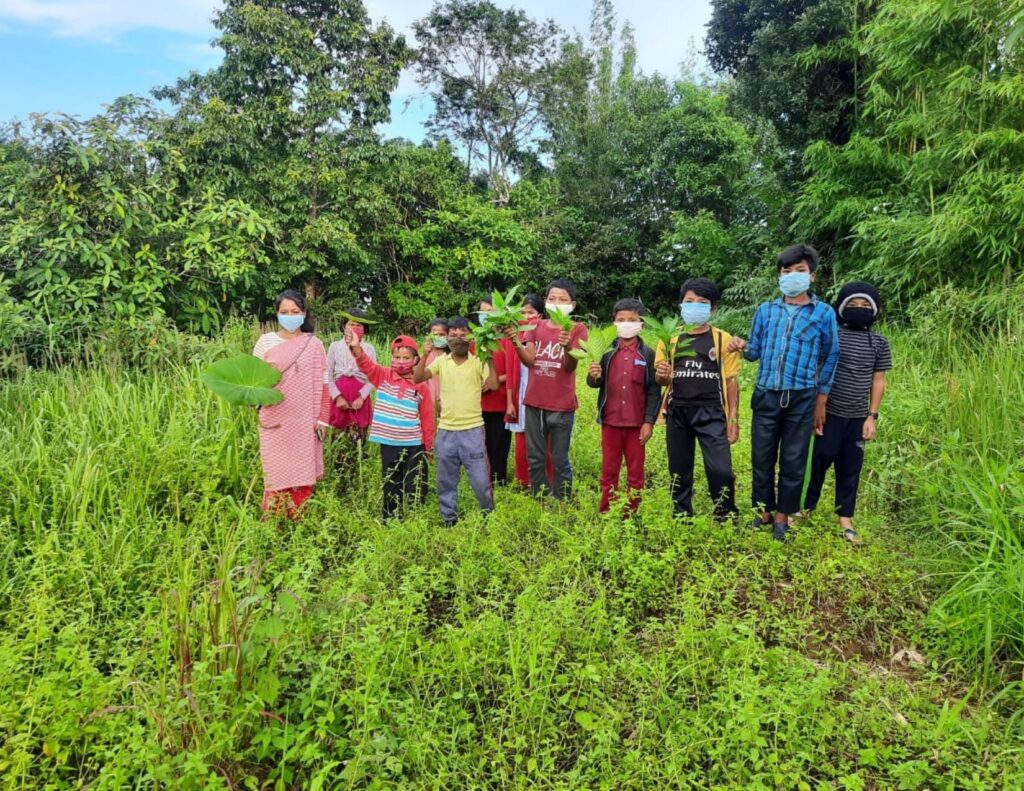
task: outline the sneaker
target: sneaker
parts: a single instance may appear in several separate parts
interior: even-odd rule
[[[787,522],[776,522],[773,526],[773,537],[776,541],[783,542],[789,542],[788,534],[789,526]]]

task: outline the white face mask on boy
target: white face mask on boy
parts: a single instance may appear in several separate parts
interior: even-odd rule
[[[560,313],[567,316],[572,314],[573,310],[573,305],[570,303],[545,303],[545,309],[547,314]]]
[[[642,331],[643,323],[638,321],[623,321],[614,323],[618,337],[622,339],[631,339],[637,336]]]

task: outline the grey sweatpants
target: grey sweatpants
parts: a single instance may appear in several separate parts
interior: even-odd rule
[[[457,518],[457,497],[461,468],[465,467],[472,489],[483,512],[488,513],[494,509],[490,470],[486,454],[484,426],[458,431],[440,429],[437,433],[434,447],[437,481],[437,491],[442,518],[446,522],[454,522]]]
[[[563,500],[572,495],[572,471],[569,460],[569,450],[575,412],[555,412],[526,406],[525,428],[528,464],[532,492],[535,496],[549,491],[546,469],[549,448],[554,476],[554,491],[550,492],[556,499]]]

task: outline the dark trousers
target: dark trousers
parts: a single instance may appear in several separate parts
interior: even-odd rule
[[[715,505],[716,518],[722,519],[736,512],[735,499],[735,480],[731,460],[731,449],[727,438],[725,414],[721,406],[689,407],[676,405],[669,408],[666,418],[666,442],[671,483],[671,492],[675,514],[693,516],[692,500],[695,456],[695,444],[699,440],[710,495]]]
[[[406,507],[421,503],[426,498],[427,476],[427,459],[423,445],[411,447],[380,444],[383,473],[383,487],[384,491],[383,514],[385,520],[397,516],[401,516]]]
[[[493,482],[500,485],[508,484],[508,460],[512,441],[511,432],[505,428],[504,412],[482,412],[484,422],[485,434],[485,445]]]
[[[850,419],[828,415],[826,421],[823,435],[815,438],[809,486],[804,506],[810,510],[816,508],[829,466],[835,466],[835,512],[839,517],[853,518],[855,510],[860,477],[864,459],[863,418]]]
[[[572,493],[572,472],[569,460],[569,448],[575,413],[549,411],[526,406],[525,430],[531,491],[535,496],[548,491],[557,499],[567,499]],[[550,486],[547,474],[548,455],[550,454],[553,475]]]
[[[755,509],[793,514],[799,512],[816,400],[816,390],[812,388],[798,390],[774,391],[756,388],[750,398],[753,415],[751,431],[752,485],[752,502]],[[776,464],[778,468],[778,485],[776,490]]]
[[[645,448],[640,443],[640,427],[619,427],[602,424],[602,463],[600,480],[601,496],[599,507],[601,514],[608,511],[618,489],[621,467],[624,460],[626,467],[628,493],[627,510],[633,513],[639,508],[644,481]]]

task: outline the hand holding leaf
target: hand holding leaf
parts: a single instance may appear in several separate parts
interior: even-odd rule
[[[575,358],[582,361],[588,360],[592,363],[600,363],[603,357],[610,347],[616,336],[615,326],[611,325],[603,328],[595,328],[586,340],[581,340],[579,344],[580,348],[570,350],[569,354]]]

